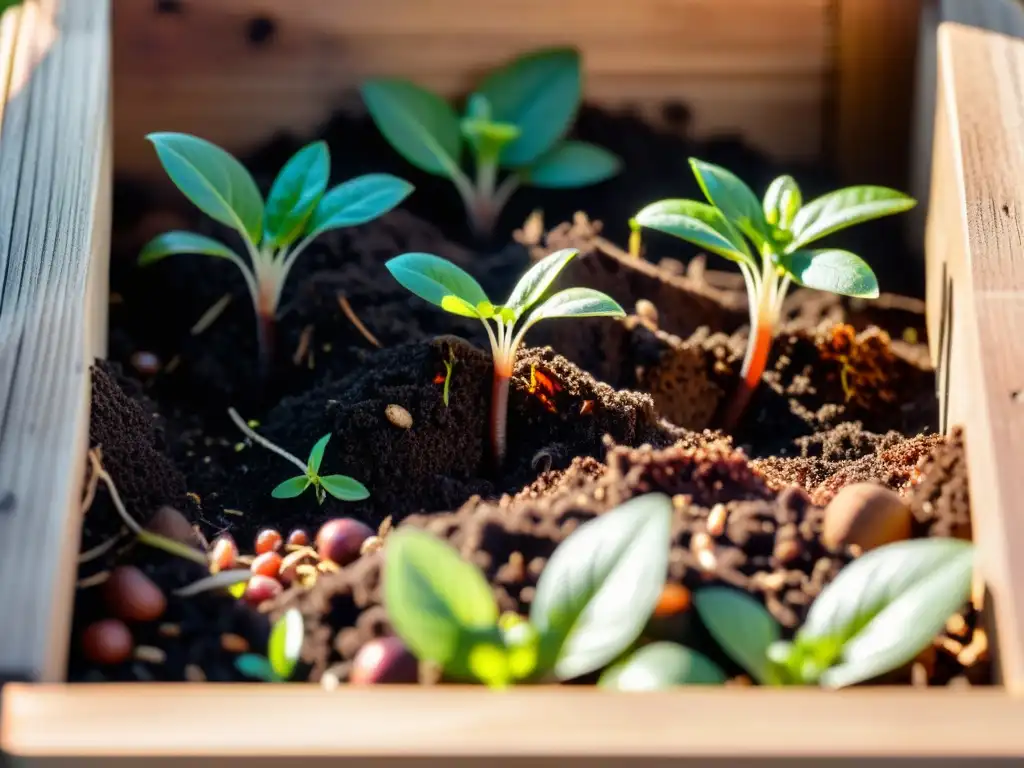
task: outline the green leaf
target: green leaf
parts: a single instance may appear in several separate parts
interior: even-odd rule
[[[575,249],[561,249],[543,258],[534,264],[519,280],[505,303],[505,307],[512,309],[514,312],[513,319],[539,301],[571,259],[578,255],[579,251]]]
[[[756,269],[757,263],[746,241],[717,208],[704,203],[682,199],[667,199],[648,205],[635,215],[634,220],[641,225],[682,239],[706,250],[738,263],[745,263]]]
[[[451,313],[468,317],[480,317],[475,307],[482,302],[489,302],[488,298],[479,284],[471,275],[445,259],[426,253],[406,253],[391,259],[385,265],[394,278],[405,288],[421,298]]]
[[[292,608],[276,621],[271,630],[268,645],[267,659],[275,675],[282,680],[290,679],[299,660],[304,637],[304,620],[300,610]]]
[[[407,81],[386,78],[367,80],[361,87],[361,94],[371,116],[380,131],[393,148],[415,167],[432,174],[452,178],[461,173],[459,166],[461,154],[461,136],[459,119],[453,109],[440,97]]]
[[[871,679],[901,666],[911,660],[939,634],[948,619],[966,602],[970,595],[975,549],[971,543],[955,539],[928,538],[897,542],[870,551],[846,566],[813,603],[803,626],[797,634],[796,643],[801,646],[829,640],[842,643],[841,663],[823,673],[822,684],[829,687],[840,687]]]
[[[652,614],[661,593],[668,567],[672,506],[668,495],[654,493],[635,498],[581,525],[558,546],[540,576],[531,608],[530,621],[555,649],[554,672],[559,679],[570,679],[600,668],[614,659],[638,637]]]
[[[773,682],[769,669],[767,648],[780,639],[780,628],[777,622],[758,601],[745,593],[726,587],[708,587],[696,591],[693,596],[695,609],[706,628],[725,653],[748,672],[760,684],[769,684]]]
[[[762,207],[765,218],[769,225],[787,229],[792,225],[793,219],[803,203],[800,189],[797,183],[791,176],[783,175],[773,180],[765,194]]]
[[[272,497],[281,499],[294,498],[302,494],[311,483],[310,478],[306,475],[301,475],[289,479],[276,486],[271,493]]]
[[[474,675],[480,672],[470,670],[470,651],[475,646],[501,640],[497,625],[498,607],[489,585],[479,569],[462,559],[451,546],[425,531],[409,528],[400,528],[389,535],[383,571],[383,600],[389,620],[398,636],[418,659],[440,664],[447,670],[467,671]]]
[[[645,691],[658,690],[687,685],[723,685],[727,678],[721,669],[706,657],[695,650],[670,642],[655,642],[641,648],[626,659],[607,669],[598,681],[598,687],[621,691]]]
[[[496,163],[502,149],[521,135],[519,127],[513,124],[493,121],[489,102],[483,94],[474,93],[469,97],[466,117],[461,120],[460,126],[462,134],[470,144],[476,156],[477,163]]]
[[[274,181],[267,198],[264,223],[265,239],[273,248],[290,244],[301,235],[311,214],[317,206],[327,187],[330,170],[330,158],[327,144],[321,140],[303,147],[285,164]]]
[[[838,190],[815,199],[799,210],[795,217],[791,229],[795,237],[787,250],[794,251],[803,247],[809,243],[836,231],[871,220],[909,210],[916,205],[916,200],[896,190],[878,186],[856,186]]]
[[[208,141],[187,134],[161,132],[148,134],[146,138],[152,142],[165,171],[181,192],[198,208],[216,221],[235,228],[255,244],[259,243],[262,233],[263,201],[255,181],[243,165],[229,153]]]
[[[572,317],[595,317],[599,316],[622,317],[626,314],[619,304],[605,294],[591,288],[575,287],[557,292],[541,304],[530,314],[525,326],[527,328],[544,319]]]
[[[332,433],[328,433],[318,440],[310,452],[307,463],[307,468],[311,474],[315,474],[319,472],[326,446],[330,439]]]
[[[793,281],[802,286],[843,295],[864,298],[876,298],[880,295],[876,277],[869,265],[854,253],[839,249],[821,249],[819,250],[802,250],[786,255],[783,261]]]
[[[409,196],[415,187],[411,184],[391,174],[376,173],[360,176],[335,186],[323,196],[316,208],[309,223],[310,235],[316,235],[332,229],[361,225],[377,218],[393,209]]]
[[[234,664],[239,673],[248,677],[261,680],[265,682],[279,682],[279,679],[275,673],[273,668],[267,658],[260,655],[249,653],[238,655],[234,660]]]
[[[731,172],[723,168],[691,157],[690,165],[701,188],[710,203],[719,209],[730,222],[734,224],[758,246],[765,242],[771,241],[772,232],[764,217],[761,203],[749,187]]]
[[[580,141],[564,141],[543,156],[524,173],[524,179],[527,184],[543,188],[575,188],[595,184],[617,175],[622,170],[622,161],[614,154],[596,145]]]
[[[490,105],[492,118],[495,122],[510,123],[519,127],[521,135],[505,147],[500,155],[501,167],[512,168],[530,165],[547,152],[565,135],[574,120],[581,96],[580,56],[576,50],[569,48],[553,48],[530,53],[495,71],[484,80],[476,92],[485,97]]]
[[[199,234],[185,231],[176,230],[163,233],[153,238],[142,250],[139,255],[138,264],[144,266],[151,264],[168,256],[178,254],[196,254],[207,255],[230,260],[242,265],[246,264],[233,250],[216,240]]]
[[[370,494],[367,488],[360,482],[350,477],[338,474],[319,477],[319,483],[330,495],[339,500],[346,501],[359,501],[368,498]]]

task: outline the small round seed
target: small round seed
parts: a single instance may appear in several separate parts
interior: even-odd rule
[[[260,531],[257,536],[255,542],[255,551],[257,555],[260,555],[278,550],[281,546],[282,542],[282,535],[276,530],[268,528]]]
[[[269,551],[257,556],[253,561],[250,567],[252,573],[273,578],[277,578],[282,564],[282,558],[277,552]]]
[[[328,521],[322,526],[317,534],[316,541],[317,551],[321,560],[332,562],[340,566],[347,565],[358,558],[363,544],[368,538],[374,535],[374,531],[365,524],[350,518],[337,518]]]
[[[309,537],[306,531],[302,529],[295,529],[288,535],[287,544],[289,547],[300,546],[305,546],[309,544]]]
[[[413,420],[411,415],[406,409],[399,405],[395,404],[389,404],[385,410],[386,419],[394,425],[403,429],[410,429],[413,425]]]
[[[215,573],[221,571],[230,569],[235,563],[239,555],[238,549],[232,538],[226,534],[216,539],[210,552],[211,571]]]
[[[104,597],[109,609],[117,618],[133,622],[147,622],[157,620],[166,610],[167,602],[163,593],[157,585],[136,566],[119,566],[112,571],[104,586]]]
[[[85,656],[91,662],[102,665],[112,665],[122,663],[131,657],[134,642],[130,631],[125,623],[117,619],[105,619],[92,624],[84,630],[81,640],[82,649]]]
[[[275,597],[283,591],[283,586],[279,581],[273,578],[258,574],[254,574],[248,581],[243,597],[250,604],[256,606],[266,601]]]

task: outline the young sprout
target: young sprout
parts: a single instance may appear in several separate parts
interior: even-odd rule
[[[138,263],[146,266],[173,254],[192,253],[227,259],[241,270],[256,312],[261,366],[266,373],[272,359],[276,317],[285,279],[297,259],[315,238],[327,231],[366,223],[393,209],[413,191],[410,183],[389,174],[365,174],[327,190],[331,162],[327,145],[319,140],[299,150],[282,168],[273,183],[265,203],[251,175],[238,160],[217,145],[191,135],[178,133],[153,133],[148,135],[167,174],[180,191],[202,212],[239,232],[249,259],[248,263],[225,243],[196,233],[176,230],[158,235],[141,250]]]
[[[524,314],[538,303],[562,270],[579,251],[564,248],[540,260],[522,276],[503,305],[493,304],[475,279],[463,270],[442,258],[427,253],[407,253],[387,261],[386,267],[401,285],[423,299],[453,314],[481,319],[491,343],[494,373],[491,408],[491,443],[495,461],[499,467],[505,455],[508,393],[517,350],[526,332],[540,320],[564,317],[624,316],[625,312],[613,299],[596,290],[579,287],[566,289],[555,293],[533,309],[522,324],[517,326]]]
[[[858,256],[848,251],[832,248],[819,249],[806,247],[827,235],[859,223],[910,210],[917,202],[901,192],[880,186],[856,186],[837,190],[804,204],[799,187],[790,176],[780,176],[771,183],[761,203],[746,184],[726,169],[693,158],[689,162],[708,203],[681,199],[662,200],[647,206],[634,216],[635,224],[671,234],[737,263],[744,278],[749,299],[750,333],[741,371],[742,381],[725,419],[726,429],[735,425],[760,380],[768,360],[771,344],[779,324],[783,302],[790,283],[853,297],[875,298],[880,294],[876,278],[870,267]]]
[[[284,499],[298,497],[311,485],[314,489],[318,504],[323,504],[328,494],[341,501],[360,501],[369,497],[369,491],[364,485],[352,478],[338,474],[321,476],[319,472],[326,446],[331,436],[329,433],[321,438],[313,447],[305,464],[294,455],[276,445],[250,428],[241,418],[234,409],[230,408],[228,413],[238,428],[250,439],[291,462],[301,470],[301,474],[284,481],[274,488],[271,494],[274,498]]]
[[[365,82],[360,90],[370,115],[388,143],[411,164],[428,173],[450,179],[463,200],[472,228],[480,236],[489,234],[509,197],[521,185],[551,188],[572,188],[595,184],[618,174],[622,163],[615,155],[591,143],[564,139],[575,118],[581,97],[580,55],[575,49],[557,48],[537,51],[516,59],[490,74],[468,99],[462,119],[442,98],[405,80],[377,79]],[[460,168],[465,144],[475,160],[475,183]],[[498,170],[508,170],[508,175],[498,184]]]

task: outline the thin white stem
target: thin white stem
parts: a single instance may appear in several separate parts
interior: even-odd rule
[[[228,408],[229,415],[235,424],[245,435],[258,444],[295,464],[304,474],[307,472],[307,465],[292,454],[274,444],[251,429],[242,419],[234,408]]]
[[[494,359],[494,364],[497,365],[499,358],[502,354],[502,349],[501,349],[489,323],[485,320],[481,320],[481,321],[485,328],[492,348],[492,356]]]
[[[756,317],[757,308],[759,301],[758,285],[749,266],[740,262],[740,270],[743,276],[748,296],[748,307],[749,321],[751,328],[751,333],[753,333]]]
[[[789,288],[792,282],[790,276],[786,275],[781,281],[778,287],[775,306],[774,309],[774,315],[776,322],[781,315],[785,299]]]
[[[526,321],[516,334],[512,341],[511,348],[513,355],[520,345],[527,331],[535,322],[532,318],[532,312],[531,315]]]
[[[476,187],[478,199],[493,200],[497,173],[497,164],[496,159],[483,159],[477,158],[477,164]]]
[[[499,184],[492,198],[492,205],[496,215],[504,208],[512,194],[519,188],[521,181],[521,177],[516,173],[512,173]]]

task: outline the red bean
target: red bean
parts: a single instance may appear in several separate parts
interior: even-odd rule
[[[317,552],[322,560],[329,560],[340,566],[344,566],[356,560],[360,555],[361,546],[365,540],[374,534],[373,530],[363,523],[350,518],[338,518],[326,522],[320,529],[317,535],[316,542]]]
[[[212,547],[210,557],[211,565],[211,569],[215,571],[221,571],[229,569],[233,567],[239,554],[237,546],[230,536],[224,535],[216,540]]]
[[[110,611],[117,617],[126,621],[147,622],[157,620],[166,610],[167,602],[163,593],[157,585],[136,566],[121,566],[114,569],[104,586],[104,597]]]
[[[277,551],[281,547],[282,541],[282,535],[276,530],[268,528],[260,531],[255,540],[255,551],[257,555],[261,555],[265,553]]]
[[[354,685],[362,685],[396,683],[416,683],[418,679],[418,661],[397,637],[390,636],[373,639],[361,647],[354,658],[348,682]]]
[[[259,555],[254,559],[251,565],[251,570],[253,573],[277,579],[279,573],[282,560],[281,556],[277,552],[270,551]]]
[[[112,665],[122,663],[130,658],[134,643],[131,633],[126,624],[118,619],[106,619],[95,622],[85,629],[81,638],[82,650],[87,659],[94,663],[104,665]]]
[[[283,586],[278,580],[261,574],[254,574],[248,581],[244,595],[244,599],[251,604],[255,606],[275,597],[283,591]]]
[[[309,543],[309,537],[306,531],[302,529],[295,529],[288,535],[287,544],[290,546],[307,546]]]

